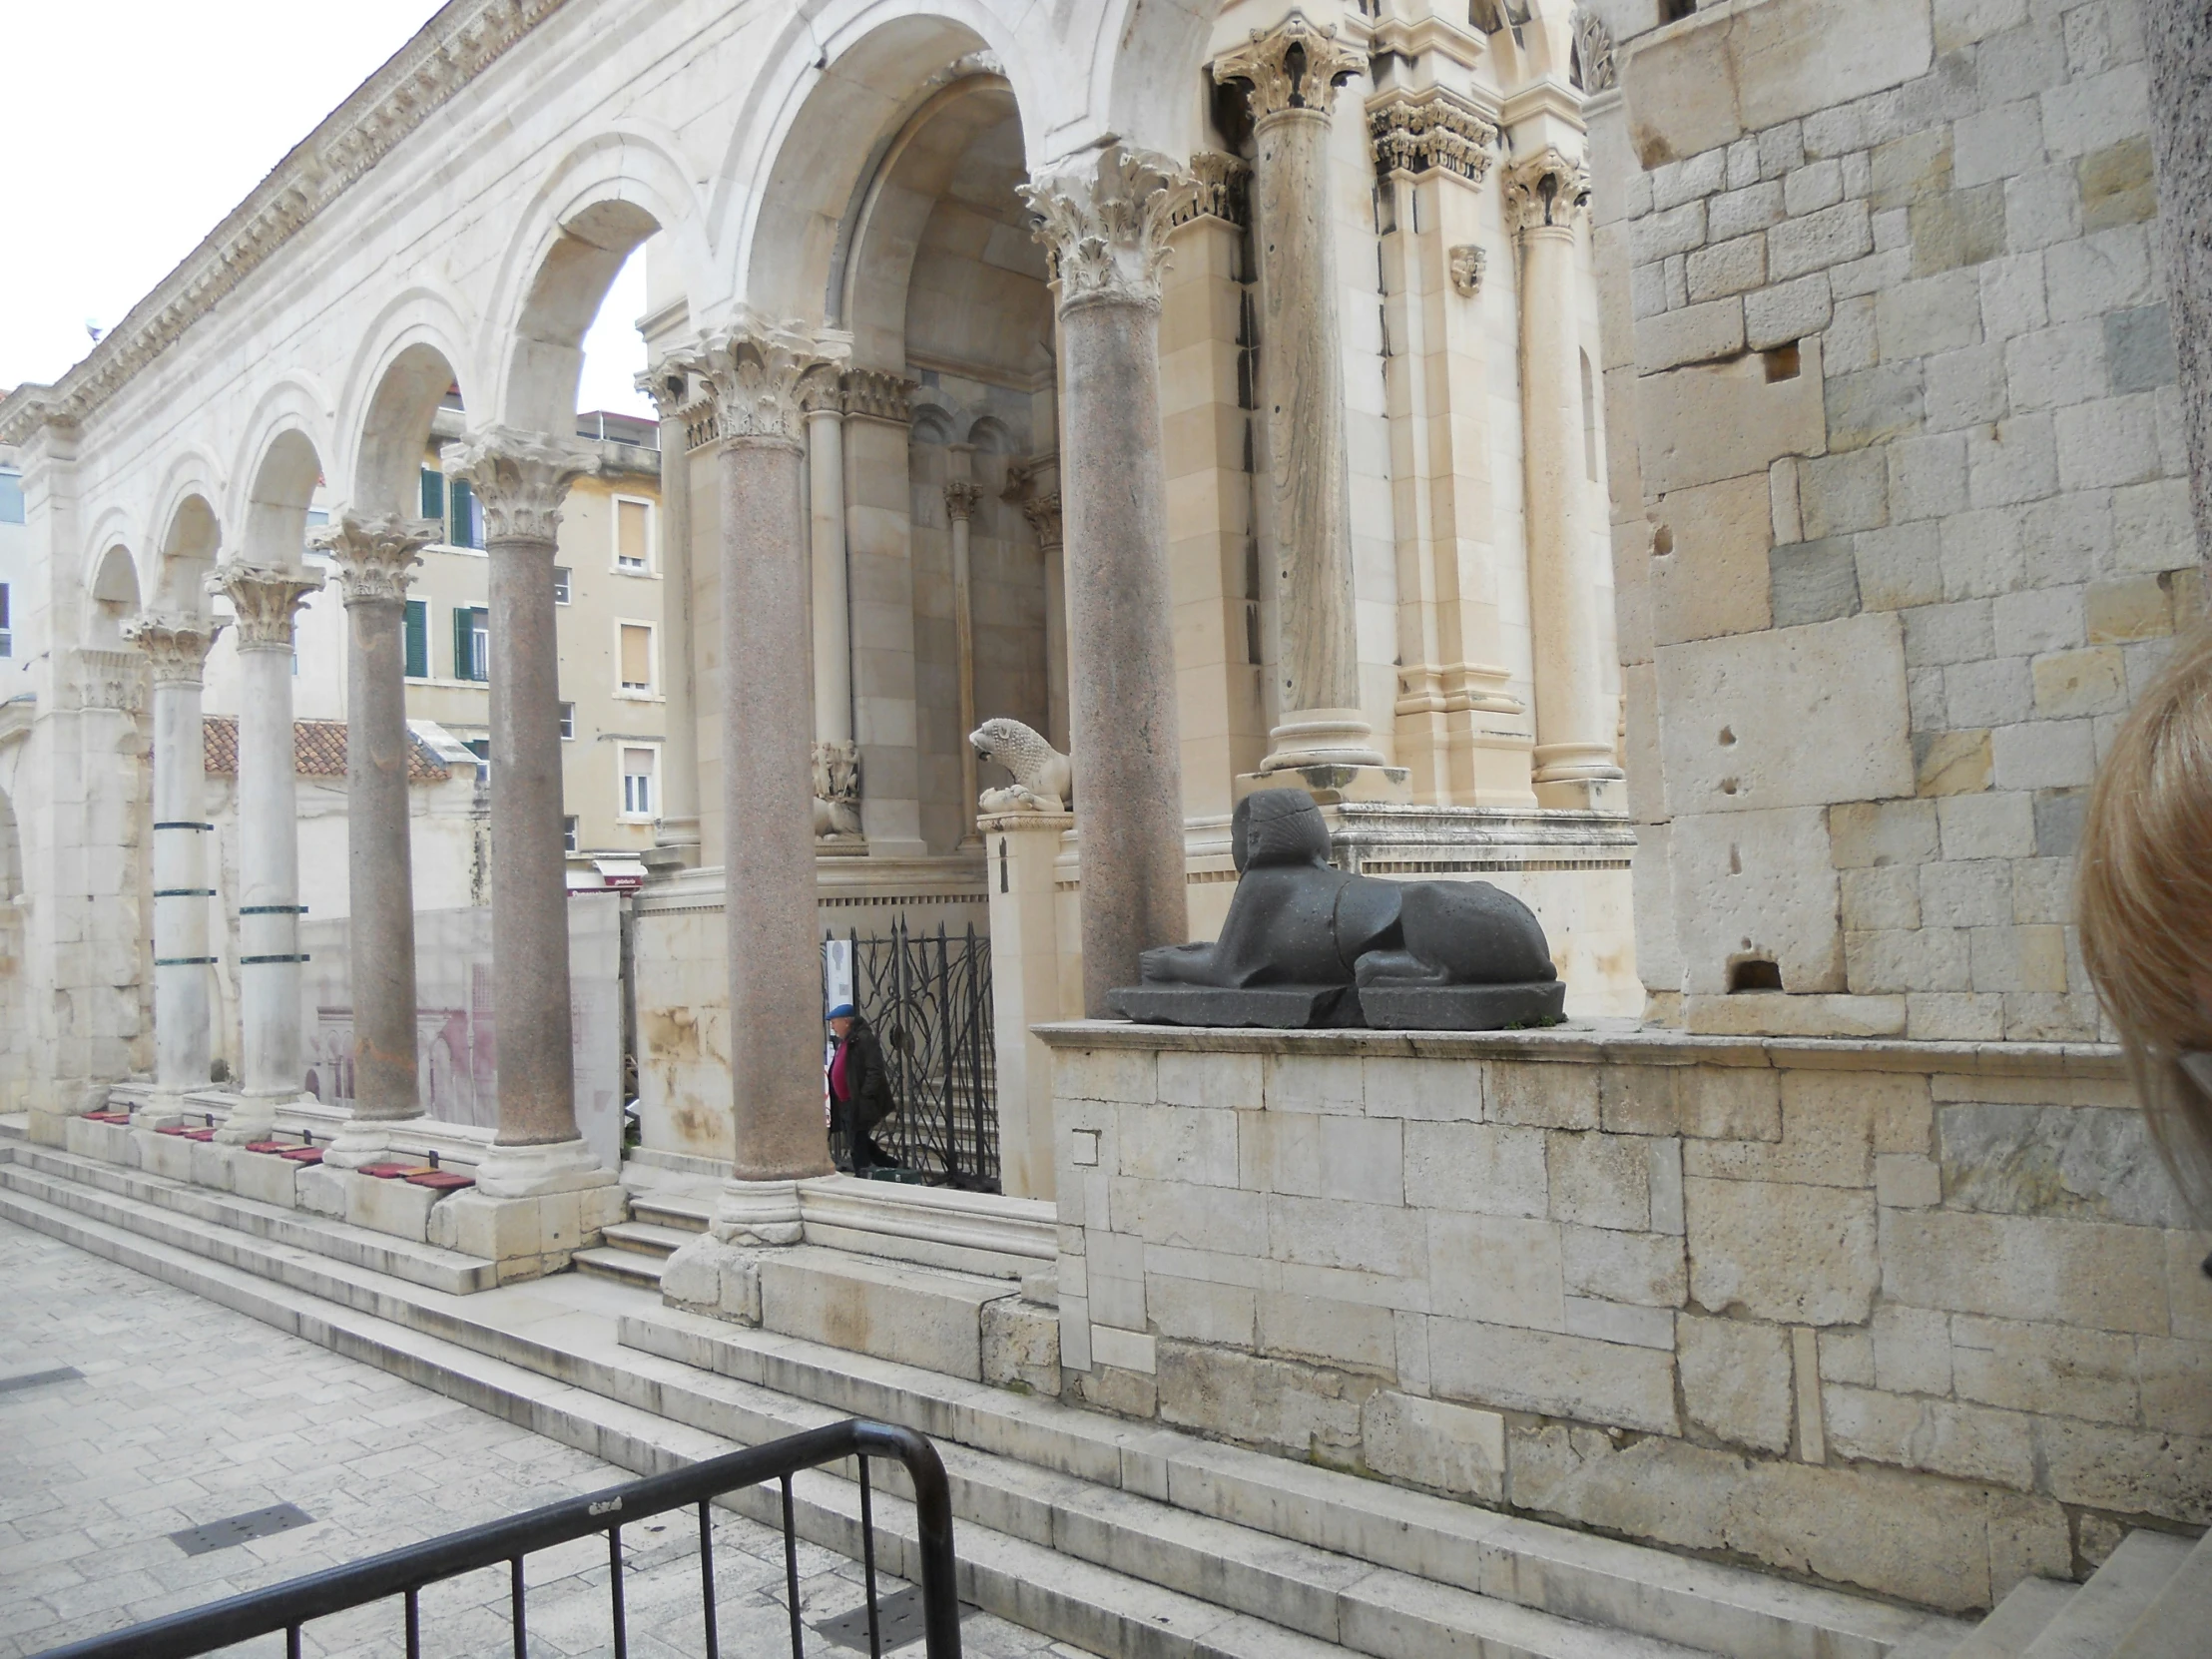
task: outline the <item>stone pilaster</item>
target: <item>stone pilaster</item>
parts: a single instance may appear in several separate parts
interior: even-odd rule
[[[1015,463],[1009,467],[1006,497],[1019,505],[1038,543],[1044,569],[1048,724],[1047,738],[1064,753],[1069,752],[1068,621],[1058,457],[1055,453]]]
[[[1594,559],[1589,523],[1593,489],[1582,468],[1580,345],[1573,299],[1575,223],[1588,201],[1588,177],[1580,163],[1546,144],[1504,172],[1504,206],[1521,246],[1520,274],[1525,514],[1535,696],[1534,782],[1538,805],[1620,811],[1623,774],[1616,761],[1616,715],[1602,689]]]
[[[557,530],[568,487],[597,465],[590,450],[572,441],[494,426],[444,450],[446,471],[471,482],[483,507],[490,565],[493,1000],[499,1043],[497,1136],[478,1177],[479,1190],[491,1198],[516,1198],[611,1182],[613,1173],[599,1169],[579,1135],[575,1113],[567,917],[554,569]]]
[[[973,445],[949,445],[949,462],[955,471],[943,491],[950,534],[956,659],[956,676],[960,741],[962,848],[978,845],[974,829],[978,788],[978,759],[966,736],[977,728],[972,604],[971,540],[973,519],[983,492],[971,476]]]
[[[420,1117],[415,1041],[416,993],[407,768],[409,740],[405,714],[404,604],[421,548],[441,537],[437,521],[341,511],[313,540],[337,565],[348,622],[348,727],[347,731],[349,973],[353,1004],[354,1105],[352,1118],[324,1158],[343,1168],[374,1161],[387,1148],[387,1125]]]
[[[806,440],[812,605],[815,806],[816,832],[827,850],[864,852],[860,814],[858,753],[854,738],[844,445],[844,390],[840,375],[825,366],[805,375],[799,385]]]
[[[1092,1017],[1111,1017],[1110,991],[1137,982],[1140,951],[1184,941],[1188,933],[1177,696],[1171,621],[1158,365],[1160,275],[1173,216],[1195,200],[1199,184],[1173,161],[1116,144],[1048,171],[1022,190],[1053,260],[1058,292],[1063,431],[1062,492],[1070,591],[1071,737],[1082,784],[1077,803],[1081,844],[1084,1007]]]
[[[685,360],[714,393],[721,435],[726,915],[729,941],[729,1045],[735,1114],[733,1176],[719,1204],[711,1235],[720,1245],[773,1246],[799,1242],[798,1181],[830,1172],[821,1098],[822,1009],[810,762],[814,724],[809,618],[812,539],[804,502],[807,414],[802,390],[811,376],[834,367],[839,349],[793,325],[748,318],[703,338]]]
[[[146,612],[123,625],[124,637],[146,654],[152,677],[153,747],[153,837],[156,1084],[168,1094],[209,1086],[212,1042],[209,972],[216,959],[210,947],[209,900],[216,895],[209,876],[211,826],[206,819],[202,700],[205,661],[224,623],[204,616]]]
[[[661,632],[665,729],[660,762],[661,813],[656,828],[656,853],[674,864],[692,865],[699,860],[701,839],[694,642],[689,437],[685,413],[693,399],[688,376],[664,363],[637,378],[637,386],[654,400],[661,427],[660,554],[664,598]]]
[[[1361,709],[1352,552],[1346,404],[1329,177],[1329,139],[1338,86],[1367,70],[1367,55],[1295,11],[1273,29],[1253,31],[1246,45],[1224,54],[1212,64],[1216,80],[1249,86],[1258,147],[1251,190],[1255,240],[1260,257],[1262,403],[1268,414],[1270,489],[1279,586],[1281,715],[1262,774],[1310,768],[1383,767]]]
[[[241,1102],[217,1138],[239,1143],[267,1138],[274,1129],[276,1107],[302,1093],[298,865],[292,688],[294,619],[301,602],[324,586],[320,572],[230,563],[208,578],[208,591],[228,597],[235,613],[240,670],[238,783],[240,990],[244,1045]]]

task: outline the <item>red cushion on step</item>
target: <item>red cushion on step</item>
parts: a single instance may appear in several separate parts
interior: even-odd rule
[[[446,1170],[433,1169],[418,1171],[406,1177],[407,1183],[438,1191],[455,1191],[471,1187],[475,1184],[473,1177]]]
[[[323,1160],[324,1149],[319,1147],[293,1147],[282,1149],[277,1155],[287,1160],[304,1165],[319,1165]]]
[[[279,1155],[298,1150],[289,1143],[275,1141],[258,1141],[246,1144],[246,1150],[255,1153]]]
[[[83,1114],[88,1120],[110,1124],[128,1124],[131,1120],[128,1112],[96,1112]]]
[[[360,1166],[356,1173],[380,1179],[404,1179],[428,1167],[392,1162],[382,1162]]]
[[[188,1135],[192,1132],[182,1125],[158,1126],[156,1133],[164,1135],[180,1137]]]
[[[212,1127],[203,1128],[186,1131],[183,1137],[201,1142],[214,1142],[218,1130]]]

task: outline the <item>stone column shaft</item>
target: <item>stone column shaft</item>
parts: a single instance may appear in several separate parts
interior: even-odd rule
[[[209,589],[229,596],[236,613],[240,674],[238,802],[240,985],[244,1047],[242,1102],[217,1138],[234,1143],[264,1139],[274,1130],[277,1103],[296,1099],[301,1091],[299,908],[292,684],[294,615],[300,603],[323,585],[319,574],[233,564],[210,578]]]
[[[956,660],[957,703],[960,738],[962,847],[977,845],[974,828],[978,793],[978,758],[966,736],[977,728],[972,605],[971,539],[973,518],[982,490],[967,474],[972,462],[972,445],[952,445],[951,458],[956,473],[944,490],[950,533]]]
[[[818,742],[850,744],[853,740],[849,595],[845,531],[845,493],[842,410],[834,405],[810,408],[806,415],[809,517],[812,571],[814,734]]]
[[[688,424],[682,413],[686,383],[684,375],[656,371],[640,377],[640,386],[655,398],[660,414],[660,551],[663,592],[661,631],[665,726],[660,763],[661,814],[656,831],[657,845],[678,849],[684,862],[696,861],[700,846],[698,742],[694,655],[691,510]]]
[[[149,658],[152,666],[153,778],[152,784],[156,1082],[164,1092],[177,1093],[209,1086],[212,1042],[209,970],[216,960],[210,948],[209,901],[215,895],[209,876],[211,827],[206,818],[203,680],[205,658],[223,624],[209,619],[148,613],[127,624],[126,634]]]
[[[1582,463],[1579,344],[1576,322],[1573,221],[1587,195],[1587,177],[1580,167],[1549,148],[1510,169],[1506,178],[1508,210],[1520,225],[1523,421],[1526,532],[1535,694],[1535,782],[1539,806],[1619,807],[1614,716],[1601,692],[1596,585],[1588,547],[1589,486]]]
[[[1297,13],[1214,63],[1215,79],[1252,85],[1257,144],[1252,201],[1260,270],[1263,402],[1269,424],[1270,485],[1280,586],[1282,721],[1262,770],[1317,764],[1383,765],[1361,711],[1346,430],[1346,399],[1329,177],[1332,112],[1338,83],[1366,69],[1367,57]]]
[[[1118,144],[1023,189],[1041,224],[1037,234],[1056,255],[1063,414],[1062,495],[1071,609],[1071,734],[1078,778],[1084,1008],[1091,1017],[1112,1017],[1111,990],[1136,983],[1142,949],[1185,941],[1188,932],[1177,692],[1171,621],[1158,362],[1159,276],[1171,215],[1196,198],[1196,181],[1165,157],[1127,151]]]

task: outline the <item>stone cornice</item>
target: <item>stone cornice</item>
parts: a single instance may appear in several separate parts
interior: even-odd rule
[[[843,408],[847,416],[871,418],[906,426],[911,420],[911,397],[918,383],[897,374],[867,369],[852,369],[843,374],[840,381]]]
[[[320,571],[278,569],[232,561],[220,566],[206,581],[207,591],[229,598],[236,616],[236,643],[240,650],[290,650],[294,640],[294,617],[304,598],[325,586]]]
[[[224,221],[74,367],[52,386],[26,384],[0,404],[0,443],[20,443],[39,424],[80,424],[454,96],[566,0],[482,0],[474,5],[448,6],[295,147]]]
[[[1491,166],[1491,149],[1498,137],[1498,128],[1469,100],[1442,87],[1432,86],[1415,91],[1391,88],[1373,97],[1367,106],[1378,175],[1384,180],[1393,177],[1418,178],[1438,170],[1479,185]]]

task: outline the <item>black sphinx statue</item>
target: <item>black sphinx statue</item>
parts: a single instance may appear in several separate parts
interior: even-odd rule
[[[1522,902],[1485,881],[1401,882],[1347,873],[1331,866],[1329,830],[1311,795],[1301,789],[1258,791],[1239,804],[1231,827],[1239,882],[1218,941],[1148,949],[1141,955],[1141,984],[1113,992],[1116,1009],[1135,1021],[1197,1026],[1320,1027],[1473,1030],[1559,1022],[1565,997],[1539,921]]]

